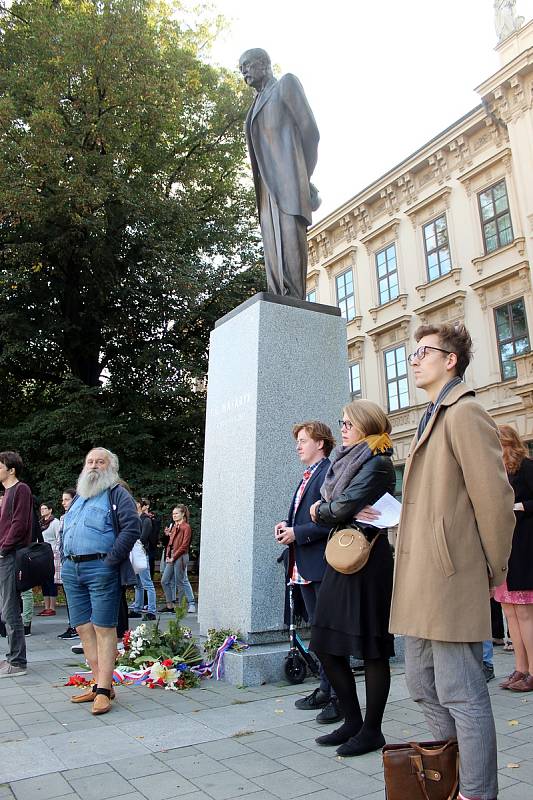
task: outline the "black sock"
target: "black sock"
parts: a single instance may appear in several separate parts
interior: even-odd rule
[[[356,688],[355,679],[351,670],[348,656],[339,656],[321,652],[317,655],[336,694],[340,708],[345,715],[345,724],[356,732],[361,728],[363,721]]]
[[[95,693],[98,695],[104,695],[109,698],[110,698],[111,694],[111,690],[103,688],[97,687]]]

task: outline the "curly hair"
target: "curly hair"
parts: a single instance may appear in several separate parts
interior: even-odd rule
[[[506,470],[508,474],[513,474],[517,472],[528,453],[527,449],[515,429],[509,425],[500,425],[498,428],[498,433],[503,452],[503,459]]]
[[[317,420],[294,424],[292,432],[294,439],[297,439],[301,430],[305,430],[308,436],[316,442],[323,441],[323,448],[324,454],[327,458],[335,445],[335,440],[332,432],[328,425]]]

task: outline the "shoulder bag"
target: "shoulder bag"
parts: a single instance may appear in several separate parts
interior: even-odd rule
[[[42,542],[32,542],[28,546],[16,548],[15,553],[15,568],[16,588],[17,592],[23,592],[45,583],[53,582],[54,576],[54,556],[50,544]],[[11,492],[9,500],[7,511],[10,521],[12,518],[15,492]],[[28,531],[29,537],[32,531]]]
[[[382,750],[387,800],[454,800],[457,795],[459,780],[459,758],[458,745],[455,739],[444,741],[396,744],[385,745]]]
[[[338,572],[344,574],[352,574],[361,570],[367,563],[372,549],[380,534],[378,531],[370,543],[359,527],[354,525],[349,527],[334,531],[330,536],[326,545],[325,556],[327,563]]]
[[[147,555],[144,547],[139,538],[135,542],[129,556],[132,567],[136,575],[149,567]]]

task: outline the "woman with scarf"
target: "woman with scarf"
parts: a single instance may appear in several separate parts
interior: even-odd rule
[[[47,503],[43,503],[40,507],[40,519],[41,531],[44,542],[48,542],[53,550],[55,571],[53,579],[42,586],[42,590],[44,603],[44,609],[36,616],[56,616],[56,603],[58,592],[58,585],[61,581],[60,572],[61,568],[59,554],[59,546],[60,524],[59,520],[54,517],[52,506]]]
[[[394,638],[388,631],[393,575],[393,560],[386,530],[380,530],[367,523],[357,524],[370,542],[377,538],[367,563],[360,571],[348,575],[337,572],[328,563],[318,598],[311,638],[310,648],[318,656],[336,693],[345,721],[337,730],[316,740],[321,745],[338,747],[337,754],[344,756],[354,756],[380,749],[386,743],[380,729],[390,687],[389,658],[394,655]],[[369,400],[357,400],[344,407],[341,421],[342,445],[335,448],[330,457],[331,463],[321,491],[323,499],[312,506],[311,515],[313,521],[339,528],[347,527],[361,511],[395,488],[395,471],[391,461],[392,447],[390,422],[379,406]],[[350,656],[363,660],[365,665],[366,711],[363,719],[358,699],[355,681],[349,662]]]

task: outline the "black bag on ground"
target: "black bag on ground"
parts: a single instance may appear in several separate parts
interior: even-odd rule
[[[22,592],[44,583],[53,581],[55,569],[53,552],[50,544],[43,542],[34,542],[28,546],[17,550],[15,558],[15,568],[17,591]]]

